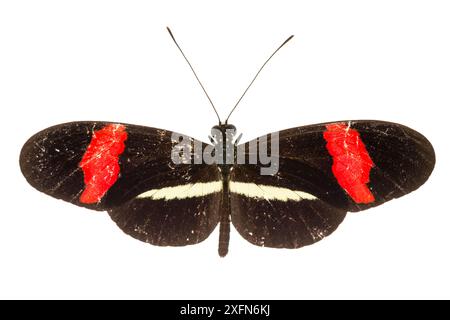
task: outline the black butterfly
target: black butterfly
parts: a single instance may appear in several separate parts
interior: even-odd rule
[[[219,148],[164,130],[134,125],[102,122],[72,122],[48,128],[36,134],[25,143],[20,156],[21,169],[28,182],[38,190],[57,198],[94,210],[106,211],[123,231],[135,238],[158,246],[181,246],[198,243],[206,239],[220,222],[219,255],[224,257],[228,251],[230,220],[241,235],[254,245],[281,248],[298,248],[315,242],[332,233],[342,221],[347,213],[368,209],[416,190],[426,181],[434,168],[435,158],[433,147],[423,135],[403,125],[380,121],[341,121],[287,129],[269,136],[278,138],[279,157],[276,162],[276,170],[270,174],[261,174],[268,162],[254,149],[255,145],[273,154],[274,148],[268,139],[260,138],[237,146],[236,128],[228,123],[229,115],[226,121],[213,128],[211,142]],[[231,146],[231,162],[206,163],[203,158],[205,151],[213,149],[212,155],[229,159]],[[174,163],[174,153],[180,141],[173,137],[184,137],[186,148],[175,152],[183,161]],[[291,36],[269,57],[245,91],[249,88],[261,70],[274,54],[289,40]],[[240,153],[247,160],[253,158],[253,163],[237,161],[236,155]]]

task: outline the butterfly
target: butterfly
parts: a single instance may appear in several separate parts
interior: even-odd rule
[[[228,253],[231,222],[241,236],[254,245],[276,248],[298,248],[315,243],[332,233],[349,213],[371,208],[414,191],[428,179],[435,165],[435,154],[431,143],[421,134],[403,125],[384,121],[364,120],[339,121],[291,128],[241,144],[234,125],[228,124],[228,119],[263,68],[276,52],[290,40],[292,35],[267,59],[228,116],[226,121],[222,122],[203,85],[169,29],[169,33],[186,60],[218,116],[220,123],[212,128],[209,144],[184,135],[166,130],[129,124],[91,121],[60,124],[46,129],[32,136],[23,146],[20,157],[20,168],[27,181],[36,189],[49,195],[92,210],[107,211],[112,220],[127,234],[139,240],[158,246],[182,246],[200,243],[220,224],[218,254],[223,257]]]

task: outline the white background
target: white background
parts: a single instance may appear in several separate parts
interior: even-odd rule
[[[448,198],[450,167],[448,112],[450,101],[450,5],[447,1],[161,1],[157,5],[147,1],[90,1],[2,1],[0,5],[0,85],[1,129],[0,298],[221,298],[225,299],[256,298],[449,298],[450,212]],[[217,254],[218,231],[200,245],[181,248],[163,248],[147,245],[123,234],[105,213],[92,212],[46,196],[30,187],[21,174],[18,163],[21,146],[34,133],[51,125],[74,120],[110,120],[176,130],[205,140],[216,118],[196,81],[165,30],[166,25],[171,27],[223,116],[228,112],[263,61],[288,35],[295,34],[294,38],[268,65],[231,119],[247,140],[270,131],[296,126],[345,119],[380,119],[403,123],[426,135],[436,148],[437,165],[429,181],[415,193],[368,211],[349,215],[335,233],[315,245],[297,250],[280,250],[256,247],[248,243],[232,230],[229,256],[221,260]]]

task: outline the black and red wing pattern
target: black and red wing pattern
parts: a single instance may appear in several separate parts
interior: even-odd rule
[[[231,184],[253,184],[262,191],[255,198],[245,196],[246,191],[231,193],[232,220],[233,224],[242,236],[253,244],[273,247],[296,248],[316,242],[336,229],[347,211],[358,211],[367,209],[414,191],[426,181],[434,168],[435,158],[433,147],[423,135],[403,125],[379,121],[342,121],[294,128],[279,132],[279,170],[274,176],[260,175],[261,164],[253,165],[237,165],[231,176]],[[293,197],[282,201],[271,198],[270,192],[275,193],[284,189],[284,193],[295,191],[312,195],[316,200],[308,196],[301,200],[297,200]],[[275,186],[282,189],[273,191],[264,186]],[[245,143],[248,157],[250,143]],[[270,142],[266,147],[270,151]]]
[[[434,168],[435,162],[435,154],[432,145],[423,135],[412,129],[402,125],[388,122],[369,120],[344,121],[314,125],[289,129],[280,132],[280,150],[284,150],[280,156],[280,162],[285,163],[293,161],[320,171],[331,180],[338,183],[338,188],[328,189],[328,193],[334,193],[333,197],[341,200],[342,196],[337,196],[339,191],[345,195],[347,202],[341,205],[334,203],[330,203],[348,211],[358,211],[367,209],[407,194],[417,189],[427,180]],[[373,195],[373,199],[355,201],[339,182],[333,169],[333,165],[336,160],[330,153],[329,141],[326,140],[325,135],[337,127],[343,128],[344,140],[340,143],[345,144],[346,131],[353,131],[348,134],[348,144],[352,143],[352,138],[356,138],[356,144],[364,147],[370,159],[360,159],[363,163],[371,160],[372,166],[368,169],[369,175],[366,185],[369,192]],[[344,160],[342,164],[349,165],[336,175],[352,177],[357,169],[364,170],[363,166],[353,166],[345,160],[345,154],[349,153],[349,159],[358,157],[355,153],[362,151],[349,148],[341,150]],[[290,174],[291,170],[283,170],[281,163],[279,173],[286,172]],[[334,138],[339,141],[339,133]],[[289,167],[296,166],[290,163]]]
[[[64,200],[80,206],[86,206],[95,210],[104,210],[104,204],[100,203],[90,204],[84,204],[80,202],[80,196],[84,189],[84,176],[82,170],[79,166],[87,147],[91,141],[93,132],[105,126],[105,123],[99,122],[74,122],[51,127],[39,132],[30,138],[23,146],[20,156],[20,167],[24,176],[31,185],[38,190],[56,198]]]
[[[124,232],[144,241],[160,245],[183,245],[195,243],[205,239],[217,225],[220,195],[210,194],[204,197],[195,197],[186,200],[174,199],[169,202],[162,200],[154,200],[150,197],[136,199],[139,195],[151,190],[173,187],[180,184],[191,185],[219,180],[219,174],[216,166],[182,164],[176,165],[170,160],[173,143],[170,131],[134,125],[99,122],[72,122],[51,127],[36,134],[25,143],[20,156],[20,167],[26,179],[34,188],[51,196],[94,210],[108,210],[112,218]]]

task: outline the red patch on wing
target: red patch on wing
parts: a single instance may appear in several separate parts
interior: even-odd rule
[[[351,129],[349,124],[343,123],[326,124],[326,131],[322,134],[327,143],[326,147],[333,160],[332,171],[339,184],[349,195],[356,203],[362,203],[367,204],[375,201],[375,198],[366,184],[369,182],[370,171],[374,164],[368,153],[364,144],[360,137],[359,133],[355,129]]]
[[[84,178],[85,188],[80,197],[80,203],[91,204],[98,203],[106,193],[117,180],[120,172],[119,157],[125,150],[125,146],[124,142],[128,136],[124,125],[118,124],[109,124],[103,128],[94,132],[90,143],[79,165],[84,174]]]

